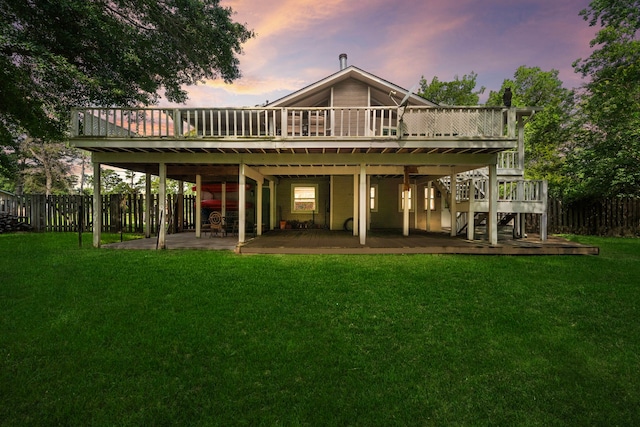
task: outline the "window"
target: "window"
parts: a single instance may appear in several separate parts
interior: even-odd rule
[[[404,191],[404,184],[400,184],[398,187],[399,189],[399,211],[404,211],[404,202],[405,204],[404,196],[405,192]],[[413,199],[412,195],[415,194],[416,190],[415,189],[415,185],[410,185],[408,196],[409,209],[412,213],[414,211],[413,200]]]
[[[317,185],[313,184],[307,184],[305,185],[292,185],[292,212],[301,213],[317,213],[317,201],[318,193]]]
[[[397,136],[397,128],[393,127],[383,127],[382,130],[382,136]]]
[[[430,187],[425,187],[424,190],[425,205],[425,210],[431,210],[431,211],[435,210],[435,189],[434,187],[428,188]]]
[[[375,212],[379,211],[378,210],[378,186],[377,184],[373,184],[370,188],[370,211]]]

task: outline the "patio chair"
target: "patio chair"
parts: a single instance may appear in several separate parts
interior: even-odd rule
[[[217,211],[213,211],[209,216],[210,232],[210,237],[213,236],[213,233],[220,233],[220,235],[225,234],[226,236],[226,231],[224,225],[224,219],[221,213]]]

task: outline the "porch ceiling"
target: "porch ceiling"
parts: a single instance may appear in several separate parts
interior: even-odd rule
[[[454,138],[433,141],[394,139],[373,141],[366,138],[354,141],[353,137],[348,143],[338,139],[310,141],[294,141],[288,142],[233,140],[218,141],[204,140],[174,140],[170,141],[145,139],[107,139],[94,138],[74,141],[74,146],[93,153],[119,153],[130,154],[153,153],[214,154],[271,154],[275,155],[288,154],[377,154],[389,155],[409,153],[420,154],[493,154],[516,147],[516,141],[508,139],[499,140],[486,138],[477,138],[462,140]]]
[[[383,176],[401,176],[403,165],[411,165],[423,168],[420,176],[441,176],[450,173],[452,168],[459,172],[482,167],[496,160],[497,153],[515,147],[515,142],[511,140],[479,139],[463,141],[456,139],[432,141],[393,140],[373,141],[369,139],[360,141],[319,141],[291,141],[286,143],[269,141],[195,141],[134,139],[109,140],[88,139],[74,142],[77,147],[92,152],[94,162],[138,172],[159,175],[159,163],[167,164],[167,177],[194,183],[196,175],[201,175],[205,181],[232,181],[237,180],[240,163],[257,170],[265,176],[280,177],[320,176],[358,173],[360,164],[366,164],[369,174]]]

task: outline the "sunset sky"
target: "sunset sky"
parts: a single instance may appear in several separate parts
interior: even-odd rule
[[[499,90],[503,80],[511,77],[520,65],[537,66],[545,70],[557,69],[566,87],[578,87],[582,81],[573,71],[572,62],[590,55],[589,43],[596,31],[578,13],[589,5],[590,0],[337,0],[221,0],[221,4],[235,10],[234,20],[255,31],[256,37],[244,45],[244,53],[239,57],[242,77],[229,86],[221,81],[209,81],[205,84],[189,88],[188,106],[252,106],[275,100],[338,71],[340,53],[348,54],[348,63],[405,88],[411,88],[423,76],[429,81],[435,76],[445,82],[473,71],[478,74],[478,85],[488,88],[480,102],[485,101],[490,90]]]

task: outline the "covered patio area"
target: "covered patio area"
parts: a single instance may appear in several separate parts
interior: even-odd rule
[[[189,232],[166,235],[166,249],[232,250],[239,254],[466,254],[489,255],[598,255],[599,248],[580,244],[555,236],[550,236],[543,243],[537,235],[531,235],[522,239],[514,239],[509,236],[510,230],[503,230],[497,245],[490,245],[486,239],[469,240],[459,237],[451,237],[448,233],[436,232],[413,231],[409,236],[403,236],[402,230],[372,230],[369,234],[365,245],[361,245],[358,237],[347,231],[332,231],[324,229],[299,229],[295,230],[272,230],[238,245],[236,236],[220,237],[215,236],[197,238],[194,232]],[[156,249],[156,237],[103,245],[107,248],[134,249]]]

